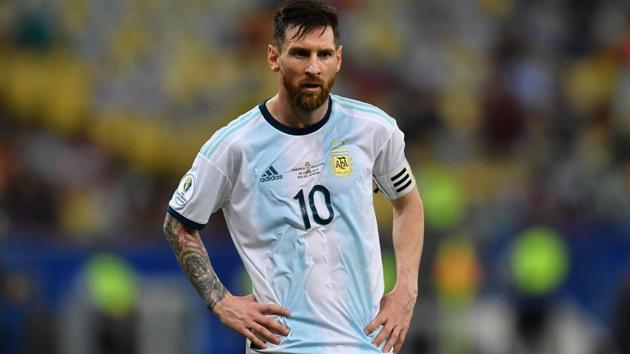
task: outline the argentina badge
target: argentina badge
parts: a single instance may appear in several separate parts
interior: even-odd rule
[[[349,151],[345,149],[334,149],[331,153],[331,159],[330,161],[331,165],[331,169],[334,175],[340,177],[344,177],[349,176],[352,172],[352,159]]]

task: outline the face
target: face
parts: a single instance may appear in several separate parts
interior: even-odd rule
[[[281,79],[281,85],[280,90],[285,92],[292,105],[304,111],[312,111],[322,106],[327,101],[337,73],[340,69],[342,48],[336,45],[332,28],[317,28],[299,38],[293,38],[299,29],[291,28],[286,31],[284,45],[280,48],[276,48],[270,45],[268,51],[268,63],[271,69],[280,73]]]

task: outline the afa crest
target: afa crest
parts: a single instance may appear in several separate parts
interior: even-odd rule
[[[331,154],[331,170],[335,176],[344,177],[349,176],[352,172],[353,165],[352,164],[352,159],[350,154],[348,150],[342,149],[334,149]]]

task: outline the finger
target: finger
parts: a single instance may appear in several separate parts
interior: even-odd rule
[[[280,338],[275,335],[265,327],[257,323],[253,322],[250,327],[257,332],[256,333],[260,335],[270,342],[274,343],[275,344],[279,344],[280,342]]]
[[[259,338],[252,332],[248,329],[244,327],[239,331],[239,332],[245,336],[247,338],[256,346],[260,348],[265,349],[266,347],[266,343]]]
[[[376,330],[379,326],[383,324],[383,321],[380,313],[365,327],[364,332],[367,335],[369,335]]]
[[[398,341],[398,337],[400,333],[399,327],[395,327],[388,339],[387,344],[384,346],[383,353],[388,353]]]
[[[262,312],[265,314],[271,314],[285,316],[289,316],[290,313],[288,309],[279,305],[275,304],[267,304],[262,306]]]
[[[373,342],[374,345],[378,347],[384,342],[386,338],[390,337],[392,330],[393,329],[389,326],[385,325],[377,336]]]
[[[394,348],[394,352],[397,353],[399,353],[404,342],[408,331],[408,327],[404,327],[401,332]]]
[[[275,332],[283,335],[286,336],[289,334],[289,330],[279,322],[272,319],[268,317],[264,316],[261,315],[260,317],[256,318],[256,322]]]

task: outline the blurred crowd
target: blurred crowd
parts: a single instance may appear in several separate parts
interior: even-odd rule
[[[516,325],[526,338],[543,317],[540,306],[529,312],[531,298],[542,298],[560,289],[584,304],[578,332],[606,353],[630,353],[630,343],[619,341],[629,316],[622,289],[630,279],[630,4],[623,0],[421,0],[331,0],[339,10],[344,63],[333,92],[375,104],[393,116],[406,135],[408,157],[416,172],[426,210],[427,238],[422,280],[429,294],[460,299],[499,290],[520,289]],[[196,0],[9,0],[0,3],[0,242],[16,238],[51,238],[63,244],[125,244],[159,238],[166,202],[198,150],[216,129],[276,92],[277,78],[265,67],[266,46],[271,36],[271,16],[278,1]],[[588,283],[575,273],[581,263],[591,265],[599,262],[616,267],[608,283]],[[375,198],[384,248],[391,249],[391,209],[381,196]],[[213,241],[230,243],[219,216],[215,217],[206,231]],[[523,248],[527,259],[537,259],[533,266],[514,255],[515,240],[539,231]],[[547,342],[531,347],[526,340],[515,352],[587,353],[550,349]],[[579,251],[597,244],[610,245],[620,253],[609,256],[607,247]],[[493,268],[505,265],[516,274],[509,277]],[[462,349],[451,341],[451,353],[475,352]],[[477,352],[494,352],[481,344]],[[505,348],[491,341],[498,354]],[[418,338],[416,348],[428,345]],[[496,315],[497,306],[484,316]],[[606,300],[595,299],[604,291]],[[516,260],[503,259],[510,253]]]

